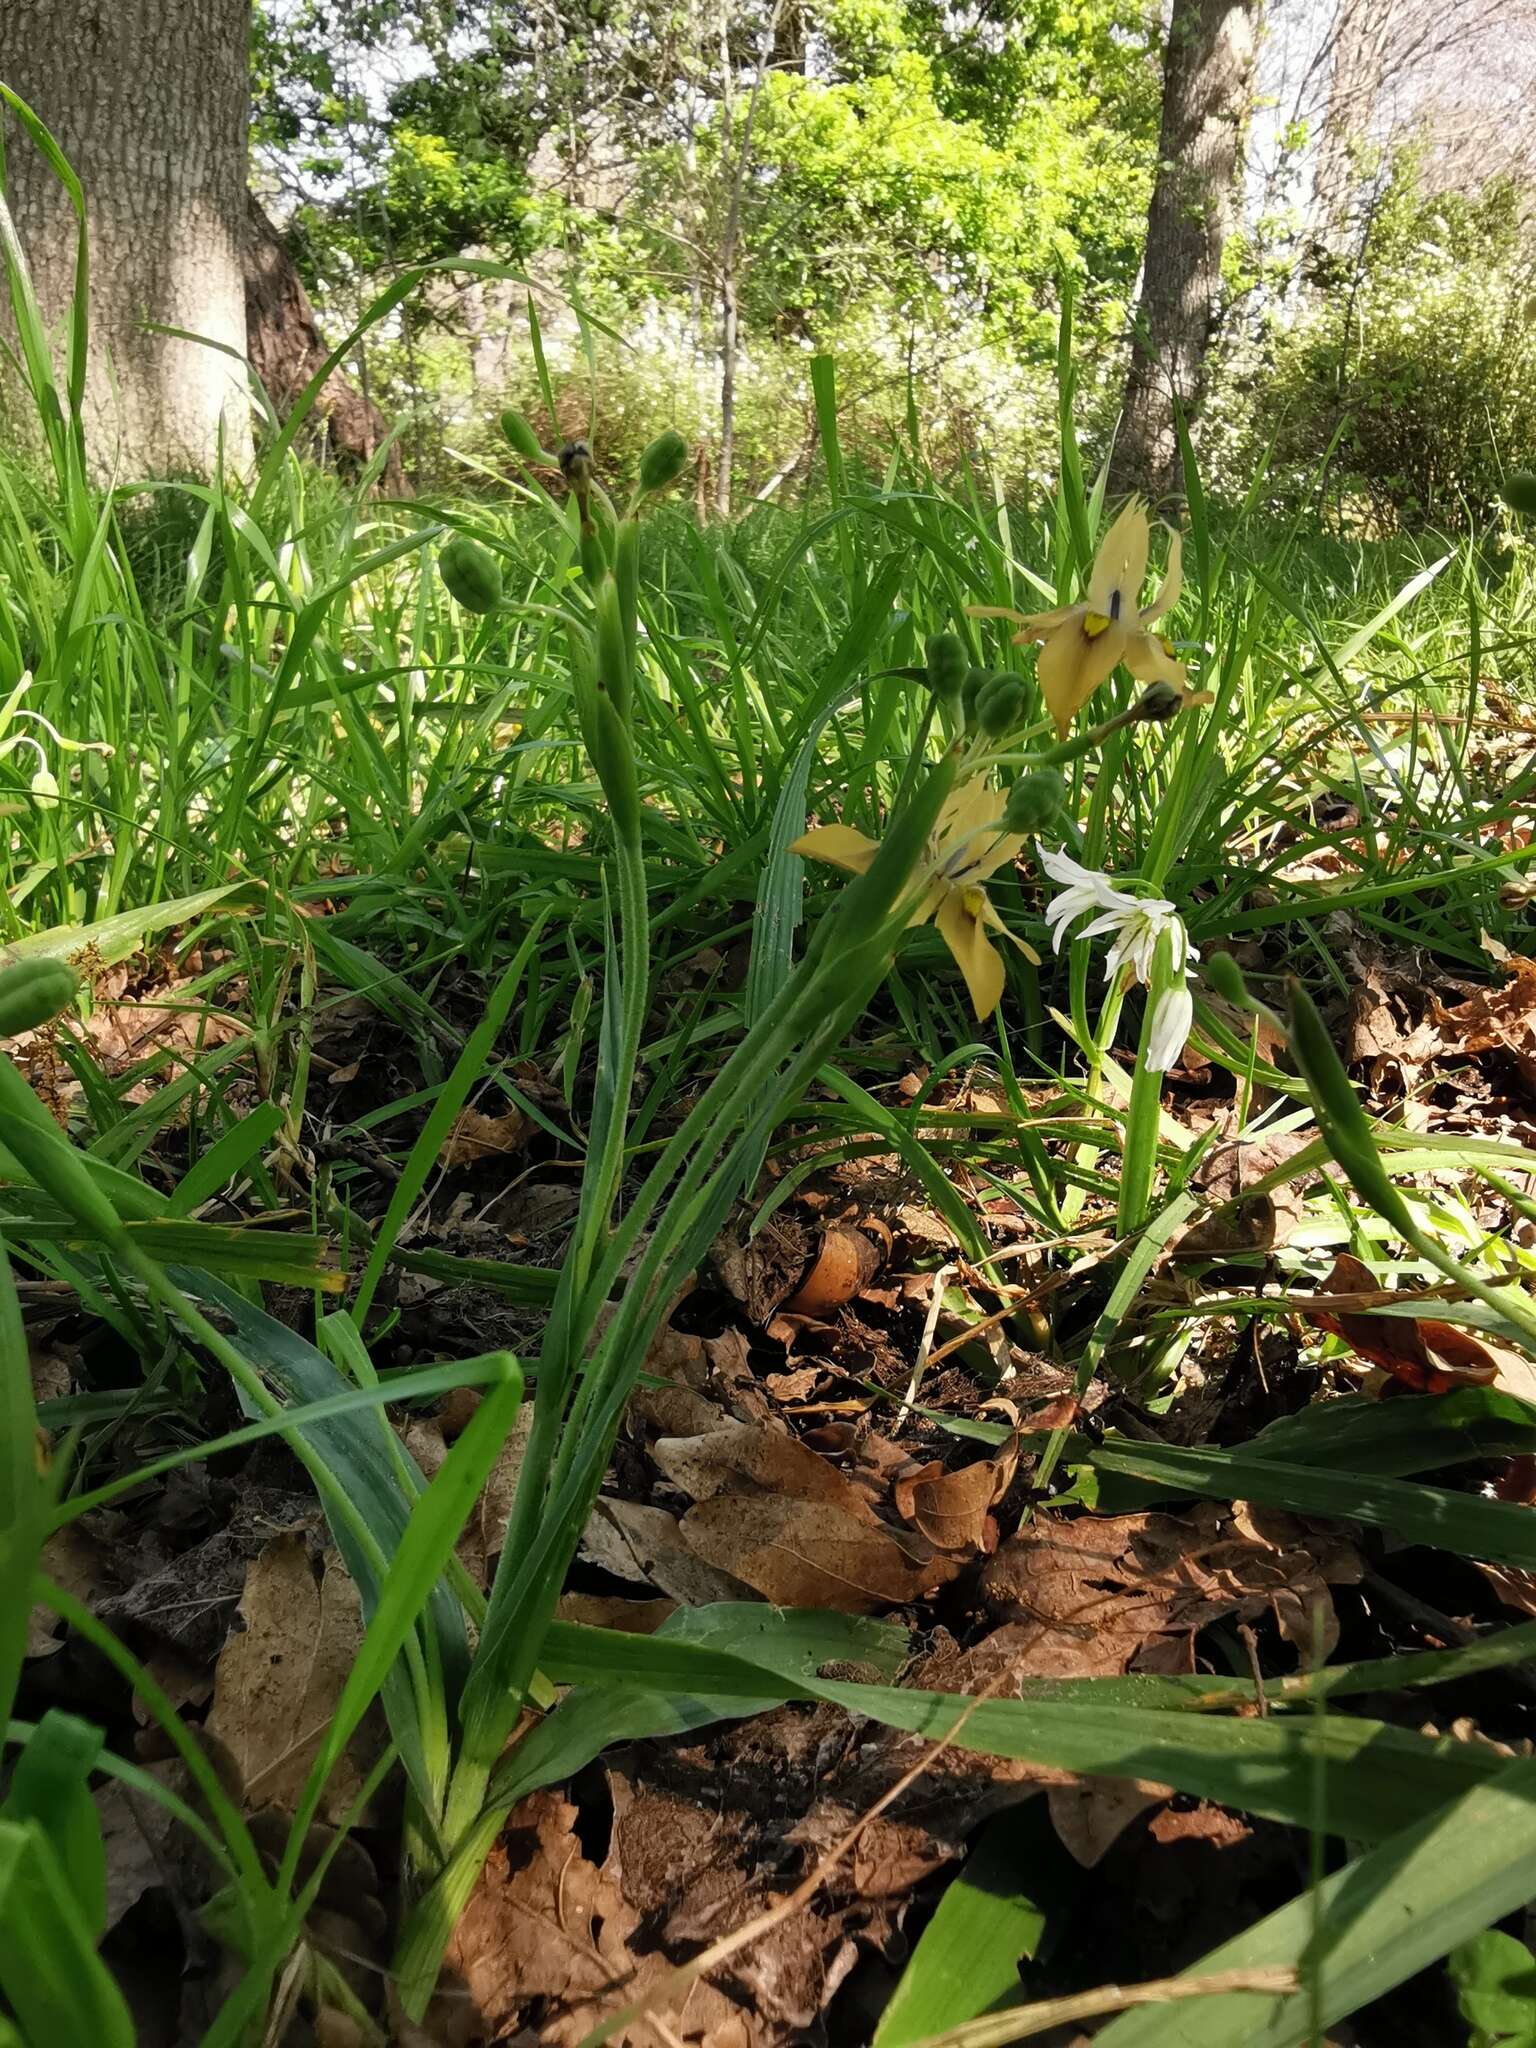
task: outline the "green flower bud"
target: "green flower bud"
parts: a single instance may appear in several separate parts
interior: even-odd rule
[[[1504,502],[1509,508],[1526,517],[1536,517],[1536,472],[1524,470],[1511,473],[1505,480],[1500,493]]]
[[[8,1037],[41,1027],[65,1009],[77,993],[78,979],[74,969],[61,959],[18,960],[0,966],[0,1033]]]
[[[1184,703],[1183,693],[1173,683],[1158,681],[1149,686],[1135,707],[1138,719],[1150,722],[1165,722],[1178,714]]]
[[[458,604],[471,613],[486,614],[496,608],[502,597],[502,575],[498,561],[485,549],[465,536],[455,536],[440,549],[438,560],[439,571],[445,586]]]
[[[530,464],[542,462],[545,458],[539,438],[526,418],[514,409],[508,408],[500,415],[500,425],[504,436],[514,453]]]
[[[647,493],[656,493],[664,490],[677,480],[688,458],[688,445],[682,435],[672,428],[654,439],[643,451],[639,461],[638,476],[640,489]]]
[[[926,661],[929,683],[935,694],[942,698],[951,698],[962,692],[968,676],[968,661],[964,644],[958,635],[952,632],[942,632],[929,637],[926,647]]]
[[[1006,673],[998,673],[988,681],[978,695],[976,705],[977,726],[981,733],[990,738],[1001,738],[1018,726],[1023,718],[1026,700],[1025,686],[1019,678]]]
[[[991,680],[993,672],[987,669],[973,666],[966,673],[961,690],[961,703],[965,725],[969,729],[976,725],[977,706],[980,693]]]
[[[1066,793],[1064,780],[1057,770],[1046,768],[1025,775],[1016,780],[1009,791],[1004,810],[1004,821],[1009,832],[1031,837],[1047,829],[1064,808]]]
[[[1220,995],[1237,1007],[1247,1008],[1251,1000],[1244,976],[1236,960],[1228,951],[1212,951],[1203,961],[1204,978]]]

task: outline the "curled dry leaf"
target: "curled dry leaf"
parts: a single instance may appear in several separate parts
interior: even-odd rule
[[[522,1110],[515,1107],[500,1115],[491,1116],[470,1108],[462,1109],[453,1122],[439,1150],[438,1163],[448,1170],[514,1155],[522,1150],[534,1128],[532,1121]]]
[[[1368,1305],[1349,1309],[1334,1297],[1364,1296],[1367,1303],[1380,1300],[1382,1291],[1365,1265],[1349,1254],[1339,1254],[1322,1288],[1328,1306],[1299,1304],[1308,1323],[1345,1341],[1358,1355],[1420,1392],[1445,1393],[1460,1387],[1493,1384],[1500,1376],[1499,1362],[1489,1350],[1462,1328],[1430,1319],[1370,1313]]]
[[[712,1247],[711,1258],[717,1277],[754,1326],[763,1327],[802,1278],[810,1253],[809,1233],[800,1221],[781,1212],[744,1240],[726,1232]]]
[[[813,1266],[785,1305],[791,1313],[819,1316],[852,1300],[878,1274],[884,1254],[871,1235],[858,1228],[839,1224],[826,1232]]]
[[[994,1457],[951,1472],[940,1462],[931,1463],[895,1482],[892,1495],[898,1512],[939,1549],[971,1555],[995,1550],[998,1538],[997,1525],[989,1511],[1007,1491],[1018,1465],[1019,1445],[1016,1438]]]
[[[227,1638],[216,1667],[213,1700],[206,1725],[238,1771],[245,1806],[293,1809],[312,1759],[328,1726],[361,1644],[362,1626],[357,1589],[337,1559],[329,1557],[318,1580],[303,1532],[287,1531],[272,1539],[250,1566],[239,1610],[244,1627]],[[379,1742],[378,1726],[371,1715],[328,1781],[319,1811],[325,1819],[340,1819],[360,1789],[366,1756]]]

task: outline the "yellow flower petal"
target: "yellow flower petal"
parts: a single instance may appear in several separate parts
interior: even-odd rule
[[[856,874],[866,873],[878,851],[877,843],[855,829],[840,823],[812,829],[793,842],[788,850],[792,853],[834,865]]]
[[[1055,722],[1059,738],[1065,740],[1077,711],[1107,678],[1122,657],[1131,634],[1128,625],[1113,624],[1092,638],[1084,632],[1081,618],[1074,618],[1048,637],[1038,659],[1037,673],[1043,698]]]
[[[1130,636],[1123,657],[1125,665],[1133,677],[1142,682],[1167,681],[1183,689],[1187,680],[1187,668],[1173,656],[1170,643],[1161,636],[1148,632],[1136,632]]]
[[[981,889],[949,890],[937,910],[935,925],[964,977],[977,1019],[985,1019],[997,1007],[1006,978],[1001,956],[985,932],[983,915],[967,906],[969,898],[979,898],[982,911],[989,907]]]
[[[1041,957],[1034,947],[1017,935],[1006,925],[988,899],[985,899],[981,914],[983,922],[991,929],[996,931],[1013,945],[1035,966],[1041,965]]]
[[[1078,604],[1031,615],[1014,615],[1021,630],[1015,635],[1014,645],[1042,639],[1069,620],[1078,617],[1087,608]]]
[[[1140,612],[1140,624],[1149,626],[1166,614],[1177,603],[1182,587],[1182,536],[1175,530],[1171,536],[1167,573],[1154,601]]]
[[[1114,522],[1096,554],[1087,599],[1087,608],[1129,626],[1135,615],[1146,574],[1149,548],[1149,527],[1145,509],[1139,499],[1132,499]]]

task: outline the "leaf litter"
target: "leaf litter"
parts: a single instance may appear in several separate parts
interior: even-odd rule
[[[1298,1665],[1369,1628],[1362,1550],[1335,1528],[1239,1503],[1105,1513],[1031,1505],[1040,1428],[1081,1419],[1053,1350],[1104,1294],[1090,1258],[1067,1286],[1042,1267],[1043,1293],[975,1270],[896,1160],[874,1160],[805,1190],[756,1234],[742,1223],[715,1248],[709,1277],[658,1338],[561,1610],[565,1617],[647,1632],[681,1607],[734,1598],[889,1615],[914,1631],[903,1685],[974,1695],[1040,1678]],[[632,1743],[571,1784],[534,1794],[515,1810],[455,1937],[461,1996],[432,2039],[578,2041],[603,2013],[642,1996],[691,1954],[771,1906],[929,1753],[923,1740],[823,1706],[787,1707],[689,1737]],[[1039,1795],[1070,1860],[1095,1872],[1098,1900],[1131,1899],[1143,1919],[1180,1897],[1191,1920],[1201,1884],[1156,1874],[1221,1857],[1258,1889],[1296,1853],[1287,1832],[1143,1780],[1103,1780],[950,1750],[875,1821],[847,1867],[803,1913],[696,1985],[665,2020],[677,2039],[756,2048],[813,2033],[859,2038],[935,1893],[985,1821]],[[306,1497],[246,1484],[241,1510],[190,1540],[126,1517],[86,1519],[71,1582],[176,1679],[261,1832],[290,1805],[357,1643],[356,1595],[295,1508]],[[1381,1315],[1386,1289],[1348,1253],[1293,1303],[1296,1324],[1337,1337],[1405,1393],[1487,1384],[1499,1350],[1433,1314]],[[1296,1155],[1301,1138],[1237,1142],[1228,1128],[1199,1171],[1218,1230],[1185,1232],[1165,1267],[1274,1254],[1311,1215],[1291,1182],[1248,1196]],[[1499,1069],[1524,1086],[1536,978],[1515,958],[1502,988],[1401,1013],[1435,1071]],[[114,1913],[131,1918],[189,1855],[176,1829],[149,1834],[110,1802]],[[520,1171],[537,1149],[518,1112],[456,1124],[439,1162],[453,1176]],[[362,1833],[350,1900],[332,1896],[312,1934],[337,1954],[382,1955],[380,1891]],[[503,1539],[522,1444],[508,1443],[459,1549],[471,1576],[485,1584]],[[429,1475],[467,1419],[473,1395],[403,1423],[404,1440]],[[474,1226],[525,1257],[542,1213],[510,1196]],[[933,1369],[914,1411],[895,1421],[924,1323],[937,1300]],[[978,1183],[967,1199],[993,1245],[1018,1227],[1018,1212]],[[1169,1433],[1100,1381],[1083,1404],[1125,1423]],[[1418,1059],[1378,1018],[1363,1064]],[[938,1418],[1004,1421],[987,1446],[948,1435]],[[376,1725],[331,1790],[358,1787]],[[132,1525],[137,1550],[131,1571],[114,1547]],[[34,1649],[57,1656],[59,1634],[44,1623]],[[1378,974],[1384,1001],[1411,995]],[[1475,1717],[1451,1729],[1483,1741]],[[643,2021],[621,2038],[659,2038]]]

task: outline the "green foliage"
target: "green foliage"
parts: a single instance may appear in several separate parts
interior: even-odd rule
[[[1262,378],[1234,371],[1225,413],[1235,446],[1232,474],[1239,475],[1274,437],[1276,488],[1304,500],[1312,474],[1329,457],[1327,491],[1341,524],[1387,531],[1413,527],[1431,516],[1449,524],[1482,520],[1496,503],[1505,471],[1529,465],[1536,448],[1533,408],[1536,403],[1536,261],[1525,194],[1509,179],[1494,180],[1473,196],[1425,189],[1419,152],[1406,148],[1395,157],[1362,223],[1360,245],[1350,257],[1315,250],[1307,274],[1308,291],[1292,324],[1271,326],[1261,348]]]
[[[1531,2048],[1536,2042],[1536,1959],[1526,1944],[1498,1930],[1488,1929],[1462,1945],[1447,1959],[1450,1975],[1457,1988],[1461,2016],[1472,2029],[1469,2048]]]

